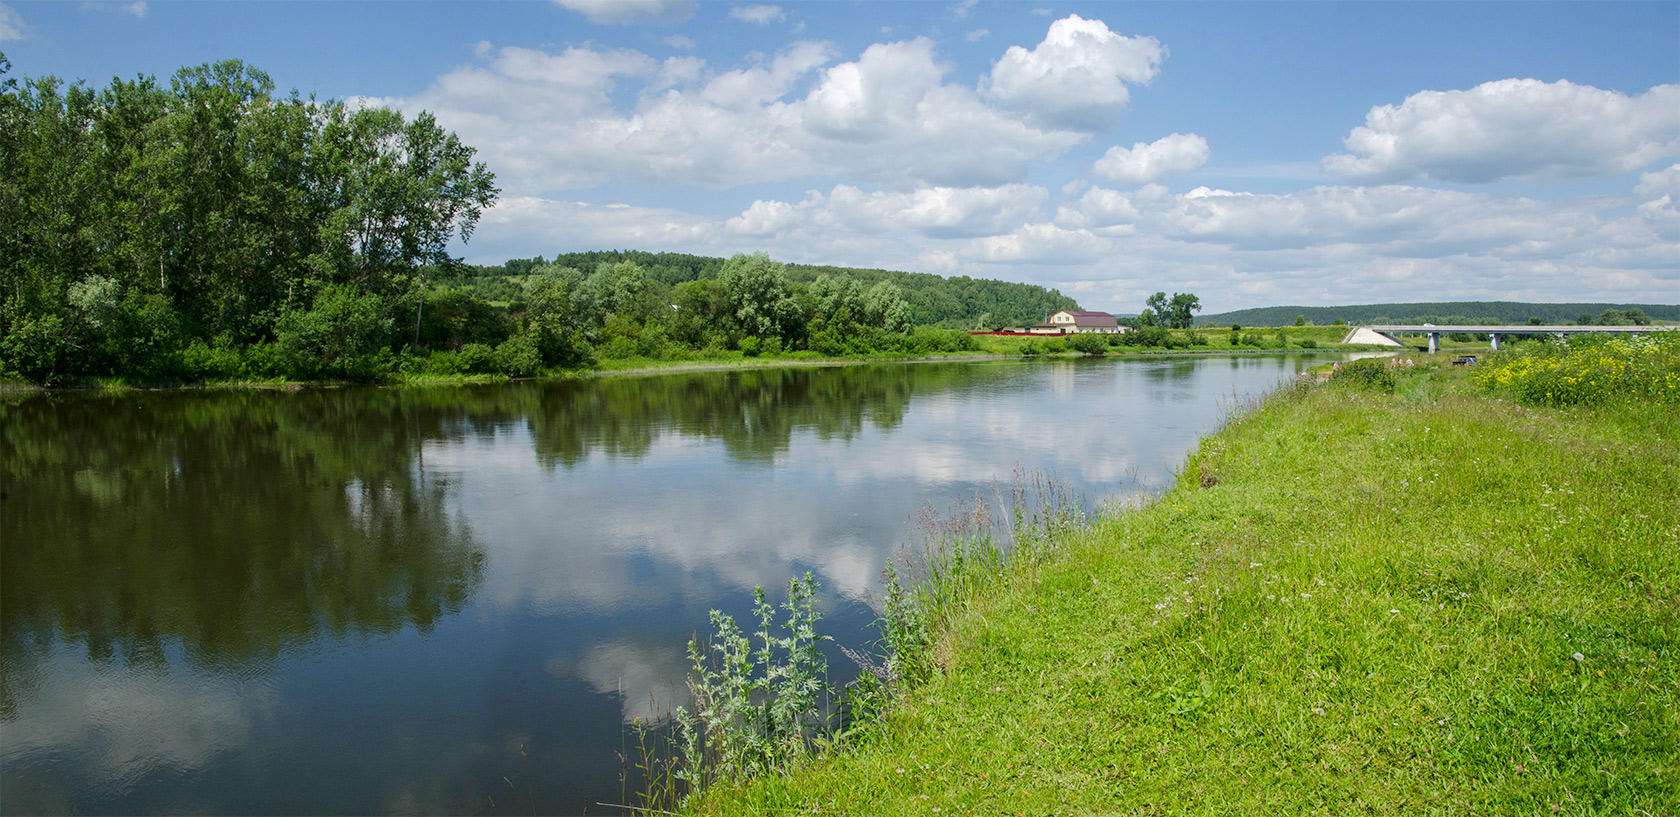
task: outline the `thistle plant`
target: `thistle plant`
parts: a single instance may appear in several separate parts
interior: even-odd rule
[[[759,625],[756,649],[731,616],[715,610],[709,614],[713,633],[706,645],[696,639],[689,641],[691,711],[680,707],[675,714],[675,747],[680,759],[675,775],[692,794],[721,779],[742,779],[780,769],[808,752],[831,727],[826,662],[818,646],[830,638],[815,631],[822,614],[815,609],[816,579],[808,573],[788,582],[786,600],[779,606],[770,605],[761,586],[754,591],[754,611]],[[778,610],[786,614],[780,622],[776,621]]]

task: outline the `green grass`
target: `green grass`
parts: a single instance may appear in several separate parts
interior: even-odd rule
[[[955,611],[935,647],[936,671],[854,746],[783,774],[715,788],[693,809],[701,813],[1034,814],[1673,814],[1680,805],[1680,428],[1671,408],[1622,403],[1594,407],[1534,408],[1473,393],[1465,371],[1427,364],[1402,373],[1393,395],[1338,384],[1293,386],[1203,441],[1176,488],[1143,508],[1112,513],[1060,543],[1051,559],[1020,560]]]

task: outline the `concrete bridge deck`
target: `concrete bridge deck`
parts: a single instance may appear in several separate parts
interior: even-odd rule
[[[1404,324],[1356,326],[1344,338],[1344,343],[1359,342],[1354,339],[1362,333],[1373,333],[1397,346],[1406,345],[1398,339],[1401,334],[1420,334],[1428,336],[1428,351],[1435,354],[1439,348],[1439,339],[1442,334],[1467,333],[1489,335],[1492,350],[1499,351],[1501,336],[1545,334],[1561,337],[1573,334],[1603,333],[1624,334],[1640,334],[1658,331],[1678,331],[1680,326],[1625,325],[1613,326],[1554,325],[1480,325],[1444,326],[1429,324],[1408,325]]]

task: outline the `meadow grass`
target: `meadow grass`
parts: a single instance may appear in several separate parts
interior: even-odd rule
[[[1400,373],[1392,394],[1349,383],[1296,384],[1234,417],[1188,458],[1176,487],[1152,502],[1059,533],[1050,558],[1016,559],[997,581],[975,583],[961,603],[943,606],[927,676],[850,746],[743,783],[721,783],[688,807],[695,813],[1038,814],[1673,814],[1680,810],[1680,425],[1672,407],[1624,400],[1568,408],[1536,407],[1477,393],[1466,371],[1426,364]]]

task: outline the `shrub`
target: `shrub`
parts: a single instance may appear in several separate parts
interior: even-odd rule
[[[308,310],[291,309],[282,314],[276,325],[277,346],[291,373],[306,378],[325,376],[370,379],[378,372],[374,353],[388,341],[392,330],[392,320],[385,316],[384,304],[376,294],[360,293],[349,287],[335,285],[323,289]]]
[[[1067,342],[1071,349],[1084,355],[1097,356],[1104,355],[1107,350],[1107,344],[1104,338],[1100,335],[1088,333],[1082,333],[1074,336]]]
[[[194,380],[214,380],[236,378],[242,373],[243,361],[237,350],[208,344],[203,339],[194,339],[180,354],[181,365],[184,373]]]
[[[755,357],[759,355],[764,351],[763,346],[763,342],[756,336],[749,335],[742,338],[738,341],[738,347],[743,354],[748,357]]]
[[[481,343],[469,343],[462,346],[459,353],[460,358],[466,371],[472,374],[490,374],[498,372],[494,350],[488,345]]]
[[[424,374],[445,376],[466,374],[467,370],[467,365],[458,352],[448,350],[432,352],[425,360],[423,370]]]
[[[1136,346],[1172,348],[1174,341],[1172,334],[1164,327],[1156,325],[1139,327],[1123,336],[1126,345]]]
[[[496,366],[499,371],[513,377],[528,377],[535,374],[541,365],[540,355],[535,346],[527,335],[522,334],[511,337],[497,346],[494,353]]]
[[[37,318],[22,317],[15,322],[0,342],[0,365],[33,382],[51,385],[64,374],[64,364],[69,352],[62,320],[56,315],[44,315]]]
[[[1365,358],[1340,364],[1332,374],[1331,382],[1346,386],[1377,391],[1385,393],[1393,393],[1397,385],[1397,377],[1385,359],[1373,358]]]

